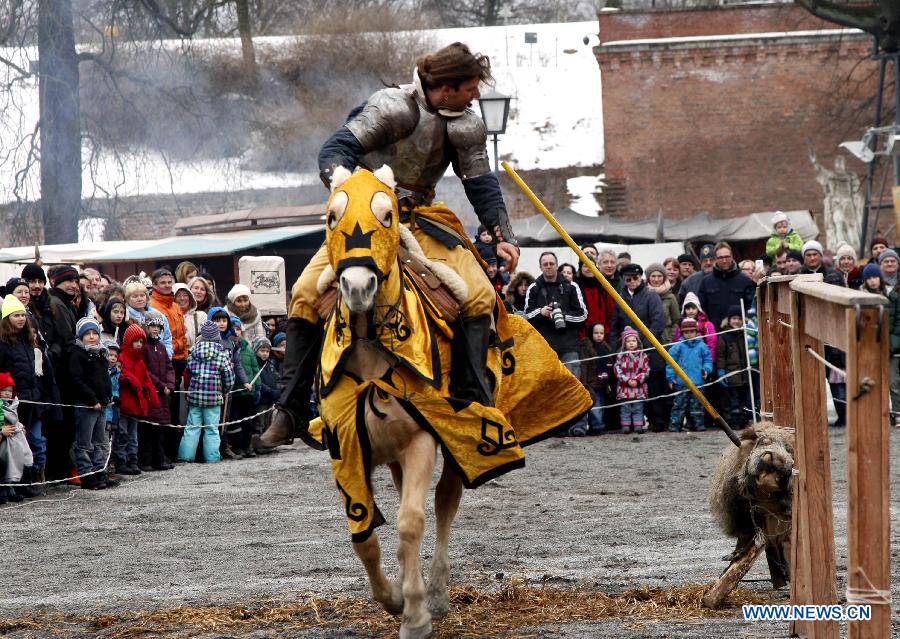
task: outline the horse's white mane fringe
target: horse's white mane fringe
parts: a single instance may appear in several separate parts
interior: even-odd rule
[[[336,276],[335,272],[330,264],[327,264],[321,273],[317,281],[316,288],[318,294],[320,295],[324,294],[327,289],[336,283]]]
[[[464,279],[448,266],[442,263],[430,260],[425,256],[421,247],[411,231],[402,224],[399,228],[401,244],[408,250],[424,262],[429,269],[447,288],[459,304],[463,304],[468,300],[469,294],[468,286]],[[336,282],[336,275],[331,265],[327,265],[318,278],[316,287],[318,294],[321,295]]]
[[[445,285],[458,303],[463,304],[469,299],[468,286],[464,279],[451,268],[443,263],[430,260],[425,256],[421,247],[411,231],[406,227],[402,225],[399,227],[401,244],[408,250],[422,260],[433,274]]]

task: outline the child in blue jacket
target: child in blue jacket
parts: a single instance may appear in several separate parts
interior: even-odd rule
[[[699,333],[697,320],[686,317],[679,323],[682,338],[669,351],[670,355],[683,370],[695,385],[701,385],[714,368],[710,351],[703,339],[697,339]],[[686,391],[675,396],[668,431],[679,433],[686,410],[688,412],[695,426],[694,431],[705,431],[703,410],[698,400],[691,391]],[[666,375],[670,388],[674,390],[686,389],[685,383],[675,373],[673,368],[667,364]]]

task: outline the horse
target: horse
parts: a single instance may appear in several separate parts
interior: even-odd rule
[[[525,463],[521,445],[540,439],[592,405],[589,395],[561,364],[543,340],[529,337],[527,323],[512,326],[519,331],[519,344],[535,362],[535,372],[524,376],[532,381],[514,382],[515,357],[512,337],[489,360],[496,389],[497,408],[454,399],[449,392],[450,344],[454,330],[401,265],[398,255],[401,243],[462,302],[468,293],[466,283],[445,265],[426,260],[411,231],[401,224],[392,170],[387,165],[376,171],[336,169],[332,179],[325,224],[329,263],[319,280],[319,294],[337,288],[337,299],[327,318],[315,387],[321,417],[310,429],[331,455],[332,469],[350,527],[352,545],[367,574],[374,599],[388,612],[401,617],[400,638],[419,639],[431,635],[433,620],[449,613],[449,539],[464,487],[473,487]],[[381,552],[375,528],[384,521],[372,494],[370,479],[374,466],[388,465],[401,502],[396,517],[400,574],[397,581],[389,580],[381,568]],[[444,466],[434,492],[436,542],[426,585],[420,565],[420,548],[425,529],[425,505],[440,447],[444,455]],[[534,401],[517,413],[517,401],[531,392],[534,384],[544,384],[561,395],[542,417],[535,417]],[[512,428],[506,415],[517,415],[524,428],[522,435]],[[506,319],[498,317],[498,333],[506,334]]]

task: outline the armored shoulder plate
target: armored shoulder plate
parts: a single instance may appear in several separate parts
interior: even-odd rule
[[[463,179],[475,177],[491,172],[491,170],[486,148],[487,135],[484,121],[468,108],[462,116],[455,118],[448,118],[447,123],[448,137],[458,156],[460,177]]]
[[[414,95],[414,91],[406,87],[400,88],[386,88],[378,91],[371,96],[360,113],[345,125],[354,135],[367,152],[384,147],[408,136],[416,127],[419,121],[420,113]]]

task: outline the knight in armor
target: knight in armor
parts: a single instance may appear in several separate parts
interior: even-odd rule
[[[484,123],[469,107],[479,96],[479,84],[493,82],[488,57],[472,53],[465,44],[455,43],[417,59],[412,84],[382,89],[350,113],[346,123],[325,142],[318,156],[321,179],[329,188],[333,170],[340,165],[352,171],[359,166],[374,170],[387,163],[394,171],[402,221],[410,228],[429,259],[445,262],[466,280],[470,296],[461,306],[461,317],[454,336],[451,387],[453,396],[492,406],[491,386],[486,378],[486,361],[497,294],[477,259],[457,230],[461,226],[455,217],[450,221],[426,213],[434,198],[436,184],[451,164],[481,224],[493,234],[498,253],[514,272],[519,254],[496,174],[491,171],[486,148],[487,135]],[[254,444],[262,449],[288,444],[308,428],[309,402],[322,336],[321,322],[315,307],[318,278],[328,263],[327,249],[323,244],[292,287],[283,378],[288,380],[269,427]]]

